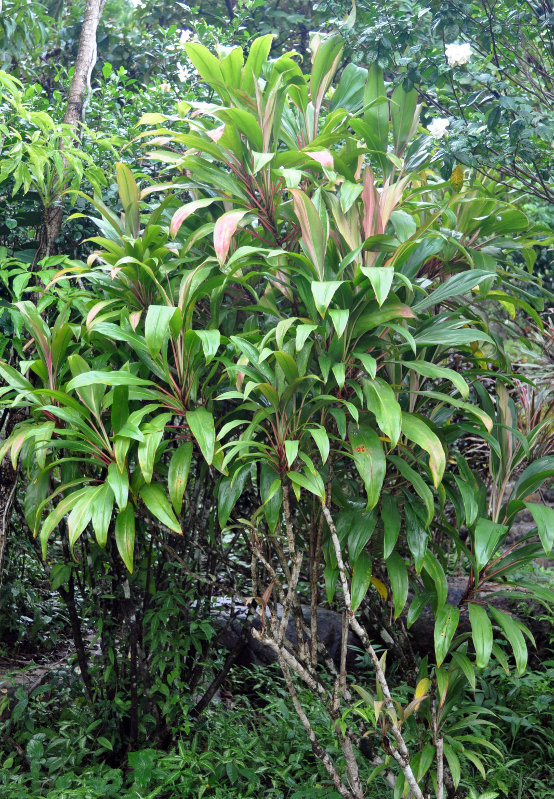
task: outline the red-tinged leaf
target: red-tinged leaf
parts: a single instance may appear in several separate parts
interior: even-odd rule
[[[230,245],[231,239],[244,216],[250,211],[241,209],[240,211],[232,211],[225,213],[216,221],[213,233],[214,241],[214,246],[219,263],[223,265],[227,257]]]
[[[332,154],[327,150],[320,150],[318,151],[304,151],[309,157],[319,163],[322,167],[327,168],[334,169],[334,159]]]
[[[206,207],[214,203],[219,198],[213,197],[208,198],[203,198],[188,203],[184,205],[175,212],[172,218],[169,231],[174,238],[181,226],[188,217],[199,209]]]
[[[302,191],[298,189],[291,189],[290,192],[293,196],[294,210],[295,214],[299,221],[302,234],[302,243],[312,262],[320,278],[324,277],[324,265],[326,245],[322,222],[319,213],[311,199]]]

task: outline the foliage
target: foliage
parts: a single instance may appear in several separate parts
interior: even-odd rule
[[[441,746],[456,784],[464,740],[486,746],[486,740],[451,736],[474,708],[460,697],[492,655],[505,664],[497,634],[508,640],[521,674],[527,665],[526,626],[480,598],[485,582],[507,587],[512,570],[552,548],[554,511],[527,499],[554,470],[551,455],[530,463],[531,446],[542,424],[521,435],[509,389],[511,378],[501,343],[488,328],[486,309],[491,302],[526,312],[541,324],[531,304],[512,289],[513,274],[525,285],[533,282],[527,271],[508,260],[515,249],[531,267],[537,234],[525,214],[480,183],[454,185],[432,171],[433,141],[420,129],[416,92],[399,86],[388,99],[381,68],[348,67],[329,93],[343,51],[340,38],[314,39],[311,76],[305,76],[289,54],[270,61],[271,36],[256,39],[245,61],[239,47],[215,57],[198,42],[186,45],[189,58],[215,95],[209,107],[183,102],[174,116],[146,112],[140,124],[158,127],[139,136],[150,140],[149,159],[179,173],[172,181],[140,188],[127,164],[115,164],[122,218],[97,195],[91,199],[99,232],[87,264],[62,267],[47,287],[50,308],[21,299],[14,307],[29,337],[21,370],[3,361],[4,403],[28,412],[1,449],[16,463],[20,456],[26,476],[25,519],[47,557],[49,539],[61,527],[66,558],[80,547],[92,563],[117,550],[133,581],[121,574],[111,591],[150,590],[153,543],[179,536],[190,553],[207,541],[234,567],[250,556],[253,594],[263,613],[278,602],[301,625],[300,597],[310,589],[315,603],[322,567],[328,602],[346,603],[353,630],[364,639],[354,612],[391,594],[396,619],[406,606],[409,580],[421,591],[408,610],[408,627],[429,604],[435,616],[435,665],[421,668],[414,698],[392,703],[382,661],[365,645],[377,671],[376,695],[363,691],[365,723],[382,730],[387,761],[399,763],[396,792],[412,779],[422,784]],[[178,700],[162,700],[173,648],[175,668],[189,659],[191,642],[202,652],[210,630],[190,623],[186,647],[174,646],[176,629],[156,627],[154,618],[177,612],[178,596],[157,590],[150,614],[126,611],[131,661],[125,680],[136,681],[140,647],[146,647],[154,678],[148,690],[169,725],[177,723]],[[310,656],[299,637],[294,654],[285,649],[275,612],[262,636],[276,648],[292,699],[297,695],[288,668],[325,692],[326,679],[309,670]],[[488,441],[495,492],[489,509],[485,489],[457,447],[468,433]],[[467,588],[457,606],[449,605],[444,542],[448,537],[468,568]],[[527,507],[538,525],[516,548],[499,553],[518,511]],[[351,722],[348,710],[337,733],[355,795],[358,769],[346,731]],[[238,524],[249,531],[248,547],[225,550],[224,535]],[[410,756],[405,743],[415,740],[415,715],[428,731],[424,747]],[[137,738],[140,701],[137,695],[130,702],[131,746]],[[337,790],[350,796],[337,767],[322,759]],[[497,376],[496,399],[492,399],[479,381],[491,371]],[[62,594],[71,607],[74,577],[70,568]],[[195,502],[201,482],[209,480],[201,515]],[[246,517],[232,518],[241,497],[248,496]],[[548,601],[551,594],[529,583],[528,594]],[[465,360],[464,376],[451,368],[452,354]],[[324,705],[334,726],[338,711],[335,699]],[[480,756],[466,746],[464,755],[480,768]],[[345,676],[333,689],[345,701]],[[467,615],[472,633],[456,632]],[[104,637],[109,618],[103,613],[99,633]]]

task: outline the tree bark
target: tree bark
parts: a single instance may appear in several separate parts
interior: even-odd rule
[[[77,55],[64,118],[64,123],[74,126],[76,139],[80,137],[79,124],[83,121],[86,96],[90,88],[90,75],[96,62],[97,52],[96,32],[106,0],[86,0]],[[63,220],[63,207],[56,202],[52,205],[44,209],[44,216],[43,229],[39,238],[39,245],[37,253],[37,260],[49,256],[54,250],[55,240],[60,233]]]

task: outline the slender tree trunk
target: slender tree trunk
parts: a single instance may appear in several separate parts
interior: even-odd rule
[[[96,37],[97,29],[106,0],[86,0],[77,55],[64,118],[64,123],[74,126],[76,138],[80,135],[79,124],[83,119],[87,93],[90,89],[90,76],[96,62],[97,52],[97,44]],[[39,245],[37,255],[37,260],[49,256],[54,250],[55,240],[60,233],[63,220],[63,207],[56,202],[52,205],[44,209],[43,229],[39,238]]]

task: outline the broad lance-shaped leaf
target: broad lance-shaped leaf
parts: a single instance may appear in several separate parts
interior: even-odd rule
[[[489,561],[497,549],[501,541],[508,531],[508,527],[499,524],[484,518],[478,518],[473,536],[474,546],[474,553],[478,569],[481,570]]]
[[[469,394],[469,386],[463,377],[454,370],[446,367],[439,366],[436,364],[425,361],[418,360],[416,361],[403,361],[402,364],[404,368],[412,370],[425,377],[436,379],[442,379],[449,380],[458,390],[463,398],[467,398]]]
[[[195,438],[207,463],[211,464],[214,456],[215,438],[215,428],[213,416],[209,411],[202,406],[198,406],[195,410],[186,412],[186,419],[191,431]]]
[[[135,509],[132,503],[128,503],[126,507],[118,513],[115,524],[115,538],[117,547],[123,561],[128,570],[132,573],[133,569],[134,542],[135,540]]]
[[[493,644],[493,633],[491,621],[486,610],[481,606],[471,601],[468,606],[469,619],[472,627],[472,637],[475,649],[476,657],[476,664],[478,668],[485,668],[489,661]]]
[[[128,234],[135,238],[139,236],[140,228],[140,222],[139,203],[140,199],[138,187],[131,171],[126,164],[120,162],[116,164],[116,175],[121,203],[125,213],[125,227]]]
[[[320,279],[324,276],[324,268],[326,244],[322,222],[319,213],[311,199],[302,191],[298,189],[291,189],[290,193],[293,195],[294,211],[300,223],[302,235],[302,243],[312,262]]]
[[[219,262],[221,266],[225,263],[229,250],[231,239],[240,223],[249,211],[247,210],[242,210],[238,211],[230,211],[223,214],[215,223],[213,234],[215,251]]]
[[[554,509],[550,507],[533,503],[526,502],[525,507],[530,511],[537,526],[537,531],[547,557],[551,551],[554,544]]]
[[[214,203],[214,202],[220,198],[214,197],[203,198],[188,203],[184,205],[175,212],[172,218],[170,226],[170,235],[175,236],[183,223],[191,214],[195,213],[198,209],[206,207]]]
[[[218,495],[218,520],[221,528],[224,528],[236,503],[243,492],[247,478],[251,470],[251,465],[247,464],[239,469],[237,473],[229,477],[220,480]]]
[[[394,619],[396,620],[400,615],[406,604],[408,593],[408,572],[404,561],[399,553],[393,552],[386,561],[387,570],[392,590],[394,606]]]
[[[337,289],[342,285],[342,281],[313,281],[311,284],[312,293],[316,307],[321,316],[324,317],[328,307]]]
[[[111,462],[108,468],[108,472],[106,480],[112,491],[115,497],[116,502],[121,510],[126,507],[128,500],[129,482],[127,469],[125,468],[121,472],[116,462]]]
[[[178,534],[182,534],[181,528],[175,516],[162,486],[158,483],[144,484],[139,491],[140,496],[150,513],[171,530]]]
[[[107,535],[111,519],[113,514],[114,496],[113,492],[108,483],[104,483],[101,487],[99,492],[95,500],[92,510],[91,523],[99,546],[104,547],[107,541]]]
[[[379,267],[361,266],[362,273],[368,277],[373,288],[379,306],[382,306],[389,294],[394,277],[394,267]]]
[[[490,605],[489,609],[495,621],[501,628],[513,651],[516,663],[517,671],[520,676],[524,673],[527,664],[528,652],[524,637],[518,623],[508,614]]]
[[[423,567],[434,583],[437,597],[437,612],[443,608],[447,600],[448,588],[446,576],[442,567],[435,555],[427,549],[424,556]]]
[[[170,306],[150,305],[148,309],[145,321],[145,338],[146,344],[151,355],[154,359],[158,355],[165,337],[168,334],[170,323],[174,315],[179,312],[177,308]]]
[[[457,629],[461,610],[448,604],[436,615],[434,634],[435,653],[437,666],[441,665],[447,654],[454,635]]]
[[[349,426],[349,438],[355,465],[364,483],[367,496],[367,510],[372,509],[378,502],[386,470],[386,461],[381,441],[373,429],[362,425],[357,428],[353,425]]]
[[[353,566],[353,572],[351,588],[351,593],[352,609],[355,613],[365,596],[371,583],[372,569],[372,563],[370,555],[363,550],[358,556]]]
[[[401,519],[397,500],[392,496],[388,494],[384,494],[381,501],[381,515],[384,531],[384,549],[383,556],[386,560],[390,556],[394,549],[399,535],[401,523]]]
[[[364,379],[362,383],[363,391],[368,409],[375,415],[377,423],[383,434],[389,437],[392,447],[395,447],[400,436],[402,415],[401,408],[390,385],[380,378],[374,379]]]
[[[415,415],[404,412],[402,414],[402,432],[408,439],[429,453],[429,464],[433,478],[434,484],[437,488],[442,479],[446,464],[446,458],[443,446],[439,438],[423,420]]]
[[[168,474],[168,488],[169,494],[174,510],[177,515],[181,514],[183,496],[185,491],[189,473],[193,450],[193,446],[192,442],[185,442],[178,447],[173,454],[169,465]]]
[[[98,499],[100,491],[103,486],[93,486],[85,490],[83,494],[75,504],[72,509],[68,517],[67,524],[70,550],[73,554],[73,549],[76,542],[91,520],[93,508]]]

